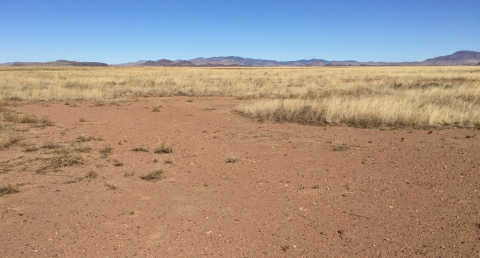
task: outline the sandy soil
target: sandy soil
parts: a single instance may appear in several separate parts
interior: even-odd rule
[[[242,101],[231,98],[173,98],[151,98],[114,105],[97,106],[86,103],[24,105],[10,109],[48,117],[56,123],[55,127],[33,128],[18,125],[14,131],[0,131],[0,136],[19,136],[22,140],[14,146],[0,152],[0,183],[19,184],[20,193],[1,196],[0,257],[332,257],[480,257],[480,162],[479,139],[474,130],[457,129],[431,130],[400,129],[392,130],[360,129],[344,127],[320,127],[292,124],[263,123],[239,116],[231,110]],[[54,168],[51,157],[61,153],[81,158],[78,163]],[[139,177],[158,169],[164,170],[159,181],[145,181]],[[162,142],[174,149],[171,154],[158,154],[153,152]],[[77,142],[78,136],[103,138],[84,142]],[[98,173],[98,178],[85,178],[89,170]],[[133,148],[145,148],[149,152],[133,152]],[[111,153],[100,153],[106,146],[112,148]],[[151,112],[156,105],[163,105],[159,112]],[[37,146],[38,150],[25,151],[30,146]]]

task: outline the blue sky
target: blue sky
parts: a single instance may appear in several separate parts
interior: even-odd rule
[[[459,50],[480,51],[480,0],[300,0],[296,1],[276,0],[173,0],[169,1],[135,0],[0,0],[0,63],[12,61],[52,61],[58,59],[105,62],[110,64],[141,60],[175,59],[190,59],[198,57],[237,56],[284,61],[315,58],[330,60],[384,61],[421,61],[427,58],[450,54]]]

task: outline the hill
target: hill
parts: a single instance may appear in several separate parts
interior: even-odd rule
[[[278,67],[282,66],[291,67],[314,66],[438,66],[475,65],[480,65],[480,52],[464,50],[458,51],[450,55],[435,57],[423,61],[409,62],[377,62],[373,61],[365,62],[361,62],[353,60],[337,61],[331,61],[323,59],[306,59],[291,61],[282,61],[259,59],[249,58],[245,58],[237,56],[224,56],[205,58],[201,57],[188,60],[178,60],[174,61],[166,59],[159,59],[155,61],[151,60],[141,60],[134,62],[130,62],[118,64],[111,64],[110,66],[150,66],[173,67],[206,67],[239,66],[266,67]],[[58,60],[53,62],[11,62],[0,64],[0,66],[108,66],[106,63],[96,62],[85,62],[62,60]]]
[[[437,57],[425,60],[426,61],[421,62],[421,64],[426,65],[473,65],[477,64],[480,60],[480,52],[471,51],[467,51],[466,50],[462,51],[458,51],[453,54],[450,55]]]
[[[5,67],[6,66],[109,66],[105,63],[95,62],[86,62],[72,61],[64,60],[60,59],[52,62],[18,62],[6,63]]]

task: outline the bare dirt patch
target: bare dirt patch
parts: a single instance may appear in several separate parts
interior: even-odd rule
[[[10,108],[16,111],[50,119],[55,126],[7,129],[0,131],[5,146],[0,152],[0,185],[9,187],[1,197],[0,257],[134,257],[196,257],[200,256],[249,257],[478,257],[480,253],[480,158],[478,134],[473,129],[383,130],[342,127],[322,127],[293,124],[262,123],[240,116],[232,111],[241,101],[233,98],[193,97],[163,97],[161,112],[152,112],[152,106],[158,105],[160,98],[141,99],[137,102],[123,102],[117,105],[95,105],[79,102],[73,107],[62,104],[28,105]],[[156,151],[164,143],[171,151]],[[153,180],[147,181],[140,178],[151,174]],[[131,151],[136,148],[142,148],[148,151]]]

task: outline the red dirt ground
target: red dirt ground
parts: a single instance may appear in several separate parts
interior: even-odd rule
[[[479,140],[474,130],[457,129],[431,130],[402,129],[390,130],[362,129],[343,127],[321,127],[293,124],[260,123],[231,112],[242,100],[209,97],[199,98],[171,97],[141,99],[137,102],[124,102],[119,105],[95,106],[89,103],[29,105],[9,108],[13,110],[48,117],[56,123],[54,127],[30,128],[19,126],[13,130],[0,132],[0,136],[19,136],[23,140],[0,153],[0,183],[19,184],[20,193],[0,196],[1,225],[0,230],[0,257],[338,257],[480,257],[480,161]],[[42,170],[53,150],[46,148],[25,152],[28,145],[41,146],[46,143],[71,152],[76,148],[92,147],[91,153],[75,153],[83,158],[83,164]],[[157,169],[163,169],[162,179],[153,182],[143,180],[138,177]],[[157,154],[152,151],[163,142],[173,147],[173,154]],[[76,142],[78,136],[102,137],[102,141]],[[97,172],[99,177],[92,179],[74,180],[87,174],[90,170]],[[107,145],[113,149],[111,154],[102,158],[100,152]],[[137,147],[143,147],[150,152],[133,152]],[[163,105],[159,112],[152,112],[152,107]],[[228,158],[237,158],[237,162],[227,163]],[[114,166],[115,159],[121,162],[124,166]],[[118,186],[112,191],[106,184]]]

